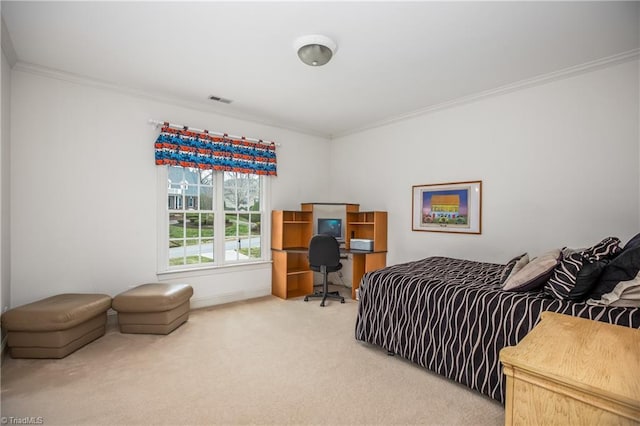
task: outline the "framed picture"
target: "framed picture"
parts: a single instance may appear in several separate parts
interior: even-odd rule
[[[467,182],[457,182],[437,184],[416,185],[412,186],[412,212],[413,216],[412,225],[412,231],[446,232],[453,233],[481,234],[481,199],[482,181],[471,181]]]

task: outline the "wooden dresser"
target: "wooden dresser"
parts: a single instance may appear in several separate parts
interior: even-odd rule
[[[627,424],[640,425],[640,330],[544,311],[539,324],[516,346],[503,348],[499,354],[507,380],[506,385],[505,425],[592,425]]]

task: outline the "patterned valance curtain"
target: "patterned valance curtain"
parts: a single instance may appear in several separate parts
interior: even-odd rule
[[[276,148],[275,143],[254,142],[243,138],[230,137],[225,134],[220,136],[209,134],[208,130],[196,131],[185,127],[181,129],[172,128],[169,123],[165,122],[158,137],[155,142],[155,159],[156,165],[169,165],[203,169],[211,169],[219,171],[228,171],[273,176],[277,175]]]

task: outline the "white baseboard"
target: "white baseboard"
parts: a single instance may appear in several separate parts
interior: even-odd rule
[[[267,289],[264,289],[248,291],[241,291],[228,293],[224,293],[204,298],[192,298],[190,301],[190,308],[193,309],[203,308],[232,302],[246,300],[266,296],[271,294],[271,288]]]

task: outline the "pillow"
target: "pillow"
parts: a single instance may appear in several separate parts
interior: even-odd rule
[[[617,237],[607,237],[594,246],[587,249],[582,252],[583,257],[590,262],[598,261],[604,259],[609,259],[614,257],[622,251],[619,245],[620,241]]]
[[[620,282],[625,281],[629,281],[635,278],[640,271],[640,245],[624,250],[607,264],[595,287],[593,289],[589,296],[590,299],[600,299],[604,294],[611,293]]]
[[[589,299],[586,304],[596,305],[630,307],[640,307],[640,272],[633,280],[622,281],[617,284],[612,290],[611,292],[603,294],[599,299]]]
[[[503,287],[505,286],[504,285],[509,279],[510,278],[516,274],[528,264],[530,260],[528,254],[526,253],[525,252],[524,256],[519,259],[516,263],[512,269],[510,273],[506,278],[504,284],[503,282]]]
[[[527,252],[517,256],[511,259],[505,266],[501,273],[499,283],[501,287],[504,284],[512,272],[514,268],[520,260],[526,257],[527,264],[529,260]],[[521,267],[518,269],[521,269],[522,265]]]
[[[520,270],[514,274],[512,273],[507,280],[503,288],[506,291],[515,291],[522,292],[531,291],[543,286],[550,277],[561,256],[561,251],[558,249],[554,249],[535,258],[528,263]]]
[[[640,245],[640,233],[639,233],[629,240],[622,250],[624,250],[636,247]]]
[[[578,273],[582,267],[584,262],[580,252],[573,252],[564,248],[561,260],[552,272],[551,276],[544,288],[545,293],[556,299],[563,300],[567,298],[571,290],[576,284]]]
[[[605,259],[611,258],[618,254],[621,250],[619,246],[620,240],[615,237],[607,237],[595,245],[589,248],[577,251],[573,251],[569,249],[563,249],[564,256],[553,272],[551,277],[545,287],[543,291],[554,298],[561,300],[567,300],[572,290],[576,285],[578,275],[584,264],[596,262]],[[581,283],[581,288],[577,291],[578,294],[584,290],[583,283]]]
[[[579,270],[575,285],[570,290],[567,297],[568,300],[577,301],[584,301],[598,282],[606,266],[611,261],[607,259],[603,259],[603,260],[590,263],[584,263],[582,269]]]

